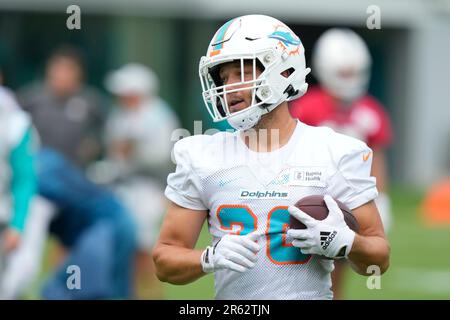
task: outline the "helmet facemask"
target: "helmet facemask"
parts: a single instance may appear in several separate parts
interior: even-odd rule
[[[207,108],[215,123],[225,119],[231,120],[236,117],[245,113],[248,114],[250,110],[263,109],[272,98],[272,94],[266,94],[270,92],[264,72],[264,67],[257,57],[250,58],[243,57],[233,60],[216,63],[212,66],[205,66],[200,77],[202,81],[203,95]],[[224,85],[221,80],[219,75],[221,67],[226,63],[237,62],[240,67],[240,81]],[[231,105],[232,101],[229,101],[229,95],[238,92],[246,92],[251,90],[251,104],[242,110],[233,111]],[[246,67],[251,64],[251,75],[250,80],[246,72]]]

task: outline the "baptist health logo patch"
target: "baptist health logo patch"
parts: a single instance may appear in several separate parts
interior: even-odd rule
[[[326,187],[326,167],[297,167],[295,168],[291,168],[290,173],[289,185],[294,186],[309,186],[322,187]]]
[[[239,192],[239,198],[242,199],[262,199],[266,200],[277,199],[290,199],[289,192],[287,191],[269,190],[265,191],[257,190],[251,190],[241,189]]]

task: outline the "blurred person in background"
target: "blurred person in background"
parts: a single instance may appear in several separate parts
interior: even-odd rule
[[[313,72],[321,85],[309,89],[305,96],[290,103],[290,111],[292,116],[309,125],[316,126],[328,126],[336,131],[359,139],[365,142],[373,151],[372,176],[376,177],[376,182],[379,195],[375,201],[379,211],[386,233],[391,228],[390,200],[387,194],[388,178],[386,159],[386,148],[391,144],[392,132],[389,117],[380,103],[367,93],[371,70],[371,57],[367,46],[362,38],[350,29],[342,29],[334,28],[325,32],[316,43],[312,56]],[[336,261],[332,279],[335,299],[342,298],[344,271],[346,267],[345,262]]]
[[[49,148],[42,148],[37,156],[38,171],[38,189],[41,196],[51,202],[56,213],[50,227],[50,231],[62,245],[65,253],[55,271],[48,279],[42,291],[43,297],[47,299],[126,299],[134,297],[133,288],[133,269],[136,250],[136,231],[134,222],[122,202],[110,191],[90,181],[78,167],[60,153]],[[80,289],[72,289],[67,286],[70,266],[77,266],[80,271]]]
[[[25,88],[20,92],[21,106],[31,114],[34,123],[39,133],[43,146],[52,148],[60,152],[73,162],[82,167],[101,156],[101,141],[100,136],[103,124],[104,115],[101,97],[94,89],[84,84],[84,71],[82,55],[77,49],[69,46],[62,46],[52,53],[47,63],[44,81]]]
[[[151,257],[153,245],[158,236],[160,226],[166,205],[165,198],[163,193],[165,180],[172,167],[171,156],[172,143],[171,138],[173,131],[179,127],[178,119],[169,105],[158,96],[159,79],[151,69],[143,65],[135,63],[130,63],[110,73],[105,80],[105,85],[108,90],[116,99],[116,104],[106,122],[105,137],[107,149],[107,160],[97,163],[97,173],[104,173],[97,177],[97,181],[112,184],[119,196],[127,205],[134,217],[138,226],[138,236],[139,250],[137,258],[136,282],[138,291],[138,297],[143,298],[161,297],[162,293],[155,275],[153,262]]]
[[[30,118],[18,105],[12,92],[4,86],[0,86],[0,235],[1,239],[0,252],[0,299],[13,299],[19,297],[33,280],[37,273],[38,266],[35,262],[40,260],[34,258],[34,251],[39,250],[39,245],[36,241],[36,224],[31,221],[27,222],[36,191],[35,161],[36,145],[35,135]]]
[[[56,266],[56,271],[49,276],[43,288],[42,296],[47,299],[92,299],[133,298],[132,270],[136,246],[134,222],[126,209],[113,193],[89,180],[84,174],[83,167],[99,156],[102,124],[101,107],[94,91],[85,87],[82,82],[83,72],[81,56],[74,48],[62,47],[51,56],[47,65],[45,84],[33,86],[23,91],[23,108],[29,111],[36,126],[42,146],[36,156],[38,194],[50,204],[45,208],[48,215],[53,217],[49,231],[58,240],[55,250],[61,263]],[[70,290],[67,285],[68,275],[68,267],[73,265],[78,266],[81,272],[81,290]]]

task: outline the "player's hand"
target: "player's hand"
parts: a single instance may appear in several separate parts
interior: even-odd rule
[[[3,250],[7,253],[9,253],[18,247],[20,243],[20,239],[21,237],[20,233],[16,230],[12,228],[7,228],[9,229],[6,229],[3,235]]]
[[[214,272],[221,269],[228,269],[239,272],[243,272],[254,267],[257,260],[257,253],[259,250],[259,245],[255,242],[259,235],[255,233],[251,233],[244,236],[227,234],[220,239],[213,247],[208,246],[202,254],[201,258],[202,270],[206,273]]]
[[[351,250],[355,236],[355,232],[350,229],[345,222],[343,214],[338,205],[333,198],[327,195],[324,199],[329,211],[327,218],[323,220],[316,220],[293,205],[288,208],[289,213],[304,224],[308,228],[304,229],[292,229],[288,230],[287,234],[289,238],[293,239],[292,245],[300,249],[303,254],[315,254],[324,256],[330,258],[346,258]]]

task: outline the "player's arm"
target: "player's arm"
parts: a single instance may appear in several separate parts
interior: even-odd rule
[[[171,202],[167,216],[163,224],[160,237],[154,250],[153,257],[156,266],[158,278],[162,281],[169,282],[173,284],[185,284],[194,281],[207,273],[211,273],[221,269],[227,269],[238,272],[243,272],[250,268],[253,268],[256,262],[259,249],[259,245],[255,242],[258,235],[254,233],[243,236],[231,234],[224,235],[214,246],[201,250],[194,249],[195,244],[207,215],[207,210],[194,210],[183,208],[172,202]]]
[[[153,251],[153,257],[156,267],[156,273],[159,280],[176,284],[184,284],[189,283],[199,278],[205,274],[202,269],[201,262],[201,257],[203,250],[198,250],[194,249],[195,245],[197,241],[203,224],[207,216],[207,210],[195,210],[184,208],[170,201],[169,207],[160,232],[160,236]]]
[[[390,248],[384,233],[383,227],[377,208],[373,200],[352,210],[352,212],[357,220],[360,227],[359,232],[355,235],[351,249],[348,258],[353,269],[358,273],[364,275],[368,275],[367,268],[372,265],[377,265],[380,269],[381,273],[383,273],[388,269],[389,263]]]
[[[383,274],[388,268],[389,264],[390,248],[384,232],[383,223],[379,212],[382,208],[378,209],[380,198],[383,198],[383,193],[386,189],[388,177],[386,167],[385,150],[382,145],[373,145],[372,156],[366,161],[361,162],[349,161],[352,165],[348,167],[358,173],[360,181],[353,179],[348,169],[344,169],[347,180],[351,182],[355,189],[361,190],[357,187],[367,176],[367,167],[371,167],[369,176],[376,177],[376,186],[379,193],[375,200],[369,201],[352,209],[352,212],[357,220],[360,228],[357,234],[355,235],[351,249],[347,257],[353,269],[358,273],[362,275],[368,275],[367,268],[372,265],[378,266]],[[371,166],[368,165],[371,159]],[[363,166],[365,162],[368,166]],[[348,157],[350,159],[355,157]]]
[[[11,179],[12,213],[12,217],[9,228],[5,233],[4,246],[5,250],[9,252],[18,246],[20,238],[20,234],[23,232],[30,206],[31,201],[36,191],[36,180],[34,168],[34,151],[32,135],[32,128],[27,129],[15,147],[11,151],[9,158],[10,166],[12,175]]]

